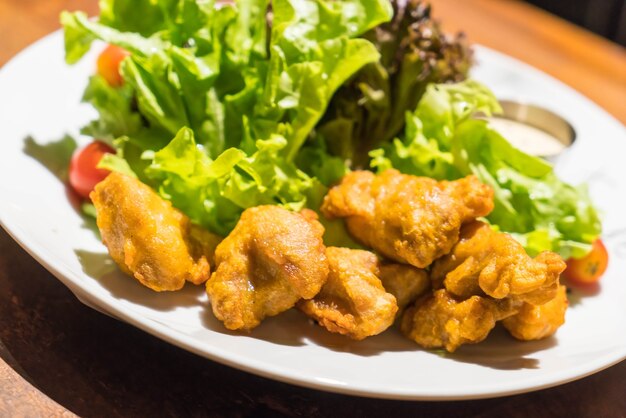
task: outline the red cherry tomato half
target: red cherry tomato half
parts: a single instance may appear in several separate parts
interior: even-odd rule
[[[120,64],[123,59],[127,57],[130,53],[124,49],[114,45],[110,45],[98,56],[97,65],[98,74],[104,78],[108,83],[110,85],[114,87],[118,87],[122,85],[124,81],[120,73]]]
[[[88,199],[96,184],[103,180],[111,171],[97,168],[97,165],[105,154],[114,154],[115,150],[105,143],[98,141],[94,141],[85,147],[76,151],[71,160],[69,170],[69,181],[74,190],[82,197]]]
[[[608,253],[602,241],[598,238],[592,245],[592,250],[585,257],[578,259],[572,258],[566,261],[567,267],[563,274],[568,279],[574,282],[582,284],[589,284],[597,282],[605,272],[608,265]]]

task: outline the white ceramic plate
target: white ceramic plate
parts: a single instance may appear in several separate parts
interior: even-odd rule
[[[63,62],[62,34],[54,33],[28,48],[0,71],[0,223],[33,256],[86,303],[176,345],[213,360],[260,375],[308,387],[350,394],[387,398],[440,400],[492,397],[540,389],[577,379],[607,367],[626,358],[626,282],[625,278],[626,228],[626,135],[623,126],[585,98],[555,80],[519,62],[485,48],[476,48],[479,64],[473,75],[491,87],[499,97],[527,101],[556,111],[571,122],[579,136],[573,148],[558,161],[558,173],[571,182],[589,181],[593,198],[604,213],[605,239],[611,255],[611,264],[598,292],[589,295],[573,294],[566,322],[555,337],[539,342],[519,343],[497,328],[484,343],[464,347],[452,356],[425,351],[393,330],[361,342],[353,342],[315,326],[296,310],[267,320],[249,336],[227,332],[209,311],[203,288],[189,285],[181,292],[157,294],[124,277],[111,262],[104,247],[69,200],[64,185],[37,160],[29,156],[38,145],[54,142],[68,133],[83,142],[89,139],[79,137],[78,128],[96,115],[90,107],[80,103],[81,94],[94,67],[95,51],[73,68]]]

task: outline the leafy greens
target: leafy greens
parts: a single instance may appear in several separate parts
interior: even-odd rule
[[[69,63],[77,62],[89,49],[91,42],[97,39],[123,47],[132,53],[121,65],[125,88],[115,91],[96,75],[92,79],[84,97],[99,110],[100,118],[83,131],[111,140],[119,154],[102,162],[107,168],[120,170],[120,159],[127,160],[125,168],[153,187],[196,222],[220,234],[228,234],[244,208],[266,203],[282,204],[293,209],[302,208],[308,200],[319,201],[326,190],[317,180],[298,169],[294,161],[307,137],[325,111],[335,90],[364,65],[377,61],[380,55],[373,44],[357,36],[391,18],[391,7],[387,0],[348,0],[339,2],[322,0],[276,0],[272,2],[270,29],[266,17],[269,3],[263,0],[240,0],[233,6],[215,7],[213,3],[188,0],[101,0],[101,20],[94,22],[81,13],[64,13],[61,18],[65,28],[66,58]]]
[[[393,139],[403,129],[405,112],[414,110],[429,83],[459,82],[465,79],[472,63],[472,53],[462,34],[450,36],[443,33],[438,23],[431,18],[431,6],[423,0],[392,1],[394,15],[392,21],[384,23],[362,35],[373,43],[381,53],[380,60],[366,65],[337,91],[318,127],[318,134],[323,137],[333,154],[352,161],[354,167],[367,167],[367,151]]]

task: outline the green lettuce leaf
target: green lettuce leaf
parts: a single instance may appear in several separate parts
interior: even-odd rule
[[[295,162],[297,166],[309,175],[316,178],[325,186],[331,186],[340,181],[341,178],[351,170],[346,161],[336,156],[329,154],[326,148],[326,142],[317,138],[301,149],[296,158]]]
[[[94,75],[90,79],[82,100],[86,102],[91,103],[99,114],[99,118],[93,121],[82,129],[81,133],[112,143],[113,139],[125,135],[133,134],[139,131],[143,126],[140,114],[133,110],[133,101],[134,93],[132,87],[128,85],[117,88],[111,87],[100,75]]]
[[[169,9],[174,2],[156,2],[152,0],[100,0],[99,3],[100,12],[99,21],[106,25],[124,32],[136,32],[143,36],[148,37],[156,32],[166,29],[168,22],[165,18],[165,13],[169,14]]]
[[[256,145],[257,151],[249,156],[240,149],[232,148],[226,150],[214,161],[196,144],[192,129],[182,128],[169,144],[154,154],[151,162],[146,171],[147,176],[156,186],[160,194],[189,216],[192,221],[220,234],[227,234],[234,226],[244,208],[267,204],[278,204],[293,210],[301,210],[307,204],[307,193],[316,188],[316,181],[279,156],[287,141],[281,136],[274,136],[268,140],[259,140]],[[316,193],[318,201],[325,194],[326,189],[322,188]]]
[[[64,29],[65,50],[66,54],[65,57],[68,64],[76,63],[91,47],[92,42],[98,39],[108,43],[117,45],[141,56],[149,56],[156,50],[163,48],[169,43],[156,37],[149,38],[145,38],[138,34],[133,32],[122,32],[94,21],[90,20],[86,14],[82,12],[68,13],[70,12],[62,12],[60,19]]]
[[[163,32],[177,43],[185,40],[197,31],[205,26],[212,13],[214,1],[180,0],[100,0],[100,22],[106,25],[124,32],[137,32],[146,38],[158,32]]]

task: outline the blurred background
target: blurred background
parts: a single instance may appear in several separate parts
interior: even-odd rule
[[[501,3],[492,5],[496,8],[508,3],[528,3],[595,33],[622,46],[626,46],[626,0],[488,0],[493,3]],[[8,40],[15,36],[14,32],[29,34],[31,28],[39,26],[38,20],[60,4],[69,9],[97,10],[97,0],[0,0],[0,52],[0,56],[6,60],[17,51],[3,51],[3,49],[10,49],[10,45],[3,45]],[[479,0],[471,0],[475,3],[480,4],[486,2]],[[434,5],[440,2],[436,0],[431,0]],[[28,15],[18,13],[28,11]],[[455,0],[465,2],[469,0]],[[527,23],[532,26],[533,21]],[[17,22],[15,16],[19,16]]]
[[[622,0],[525,0],[530,3],[587,29],[597,34],[624,46],[626,46],[626,1]]]

